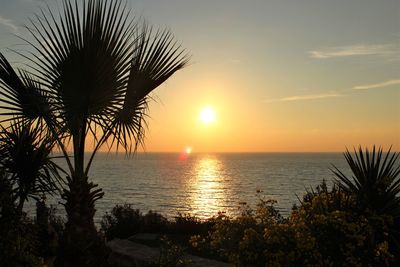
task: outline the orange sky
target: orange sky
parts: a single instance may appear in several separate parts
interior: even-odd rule
[[[150,104],[146,148],[148,152],[169,151],[182,151],[191,146],[194,152],[343,151],[346,147],[379,145],[387,148],[392,144],[395,151],[400,149],[400,1],[396,0],[278,1],[260,0],[183,1],[139,0],[127,2],[136,15],[147,19],[150,24],[171,29],[177,39],[191,56],[190,64],[157,89],[154,95],[157,101]],[[21,41],[12,34],[22,33],[22,26],[42,1],[19,1],[3,0],[0,12],[0,50],[4,51]],[[215,122],[207,126],[199,122],[199,112],[206,106],[212,107],[216,114]],[[5,53],[11,60],[18,62],[12,53]]]

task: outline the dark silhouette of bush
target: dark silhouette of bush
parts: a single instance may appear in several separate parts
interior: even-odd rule
[[[115,238],[127,238],[133,235],[141,232],[156,233],[162,233],[166,232],[167,227],[168,223],[167,219],[161,215],[157,213],[150,211],[145,215],[137,209],[133,209],[131,205],[127,204],[122,205],[117,205],[112,209],[110,213],[106,213],[103,217],[101,223],[101,230],[104,232],[107,239],[108,240]]]
[[[35,224],[26,217],[24,213],[20,214],[17,210],[15,197],[12,192],[13,191],[8,179],[5,177],[4,173],[0,173],[0,266],[8,266],[12,267],[17,266],[43,266],[43,260],[38,255],[39,253],[37,248],[38,246],[37,234],[38,230]]]
[[[183,214],[179,213],[170,224],[170,229],[171,233],[185,235],[203,235],[207,234],[209,230],[211,230],[215,223],[215,218],[210,218],[202,220],[196,217],[189,214]]]

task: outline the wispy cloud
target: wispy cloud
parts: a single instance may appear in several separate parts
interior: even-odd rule
[[[399,59],[400,50],[400,46],[396,44],[378,44],[374,45],[362,44],[358,44],[356,45],[333,47],[318,50],[308,51],[310,57],[318,59],[324,59],[342,57],[365,56],[378,56],[395,58]]]
[[[4,25],[12,29],[14,33],[18,33],[18,26],[14,24],[14,22],[13,21],[2,16],[0,16],[0,24]]]
[[[270,99],[265,101],[266,103],[277,102],[283,102],[296,101],[313,100],[322,99],[340,97],[344,95],[337,93],[327,93],[326,94],[322,94],[302,95],[292,96],[276,99]]]
[[[384,82],[373,84],[362,85],[354,86],[353,89],[358,90],[362,90],[373,89],[385,87],[395,85],[400,85],[400,80],[389,80]]]
[[[242,62],[240,59],[232,58],[228,60],[230,61],[229,62],[233,64],[241,64]]]

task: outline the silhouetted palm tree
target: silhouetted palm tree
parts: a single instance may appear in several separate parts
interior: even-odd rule
[[[356,198],[358,212],[365,215],[375,221],[374,217],[387,219],[388,229],[384,230],[389,232],[390,240],[390,252],[398,259],[400,256],[400,233],[399,229],[400,223],[400,165],[397,161],[400,154],[395,152],[391,153],[390,149],[385,154],[380,147],[377,151],[374,145],[371,152],[366,148],[364,152],[360,146],[358,152],[354,150],[354,155],[347,150],[344,154],[347,162],[352,172],[352,176],[349,177],[335,167],[333,171],[338,179],[339,186],[346,192],[352,195]],[[383,232],[378,219],[377,229],[371,233],[370,243],[375,244],[377,236]]]
[[[6,59],[0,53],[0,81],[3,89],[0,93],[3,111],[0,115],[6,115],[40,124],[54,138],[63,154],[68,166],[69,174],[67,178],[68,188],[64,191],[65,207],[68,218],[64,240],[66,257],[74,257],[70,264],[90,265],[88,258],[96,237],[96,231],[93,220],[95,209],[95,201],[102,197],[103,193],[87,177],[94,156],[100,147],[106,143],[122,147],[127,152],[136,151],[137,146],[143,142],[145,126],[145,117],[150,93],[177,71],[183,68],[187,62],[187,57],[168,31],[154,31],[149,27],[130,19],[129,13],[120,1],[92,0],[84,1],[80,11],[77,3],[65,0],[63,4],[63,10],[58,16],[48,8],[31,21],[31,26],[27,27],[35,42],[26,41],[37,51],[28,55],[23,54],[31,63],[34,75],[21,71],[18,76]],[[94,136],[94,150],[87,161],[83,158],[88,135]],[[70,143],[73,151],[73,161],[69,156],[67,150]]]
[[[10,182],[13,188],[13,196],[17,201],[17,213],[21,216],[24,203],[29,197],[38,200],[40,196],[45,193],[52,193],[61,188],[61,178],[58,171],[63,170],[52,160],[51,153],[54,143],[48,136],[43,136],[40,128],[36,127],[32,127],[28,124],[14,123],[7,129],[1,126],[0,139],[0,166],[1,170]]]
[[[384,214],[392,216],[398,220],[400,217],[400,164],[395,165],[400,153],[390,153],[390,149],[386,154],[380,147],[377,151],[374,145],[372,152],[367,149],[365,151],[360,147],[358,151],[354,151],[354,155],[347,150],[344,155],[349,166],[352,172],[352,176],[348,177],[335,167],[333,171],[337,178],[340,186],[345,192],[352,194],[356,197],[360,209],[364,211],[366,210],[380,215]]]

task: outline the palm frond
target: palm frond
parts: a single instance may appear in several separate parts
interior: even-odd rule
[[[118,144],[117,149],[119,144],[129,153],[136,150],[138,145],[143,144],[146,127],[146,113],[148,105],[149,95],[152,91],[172,76],[175,72],[184,68],[188,61],[188,57],[183,49],[178,45],[169,31],[165,30],[154,33],[152,29],[144,25],[143,29],[135,43],[134,52],[131,62],[129,78],[123,105],[115,114],[112,124],[112,145],[116,139]]]
[[[48,136],[42,136],[42,130],[36,125],[29,123],[24,123],[22,120],[14,123],[8,128],[1,126],[0,139],[0,167],[5,173],[9,175],[11,183],[14,185],[15,191],[19,198],[24,201],[31,197],[36,198],[39,194],[48,193],[52,194],[63,186],[63,181],[60,175],[61,172],[66,173],[63,169],[53,162],[50,155],[52,149],[56,141]]]
[[[19,76],[4,56],[0,52],[0,87],[3,91],[0,91],[0,103],[2,103],[0,107],[1,110],[0,115],[11,115],[15,118],[23,120],[33,121],[37,119],[40,120],[45,120],[51,117],[52,111],[49,104],[50,100],[48,95],[41,87],[40,83],[35,80],[32,76],[25,71],[21,71]]]
[[[49,9],[49,17],[43,12],[32,20],[29,31],[36,42],[33,46],[37,53],[36,57],[31,60],[43,83],[52,91],[55,100],[59,105],[60,118],[66,122],[66,126],[72,133],[80,130],[82,123],[93,116],[99,116],[110,113],[122,104],[122,97],[125,91],[126,80],[129,73],[129,60],[132,54],[131,46],[133,29],[135,25],[129,18],[129,13],[119,1],[112,1],[97,0],[83,2],[83,12],[79,12],[78,3],[73,4],[69,1],[63,1],[63,11],[58,17]]]
[[[344,154],[346,160],[352,172],[352,176],[348,177],[335,167],[333,171],[341,188],[347,192],[356,196],[361,209],[367,209],[376,213],[392,215],[396,218],[400,218],[400,166],[398,162],[399,153],[392,153],[390,148],[385,154],[382,148],[375,149],[375,145],[370,152],[367,148],[364,152],[361,146],[358,151],[354,150],[354,155],[347,150]]]

